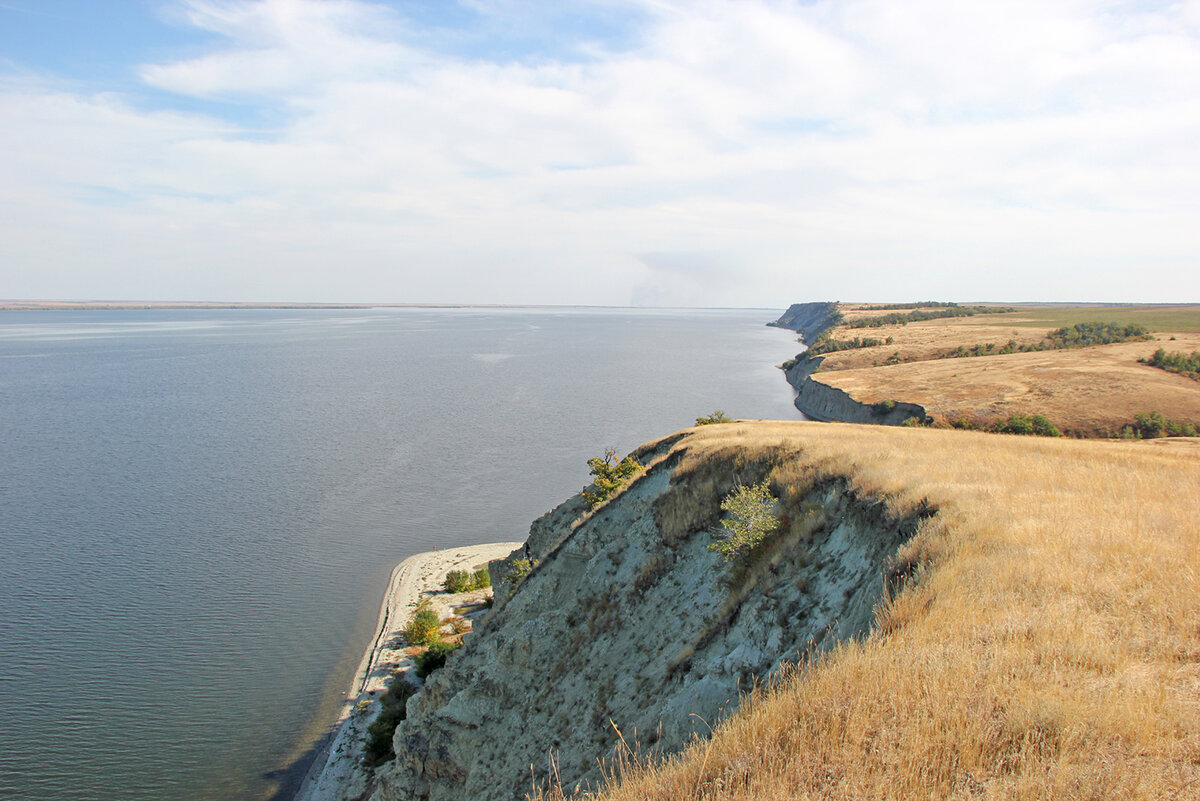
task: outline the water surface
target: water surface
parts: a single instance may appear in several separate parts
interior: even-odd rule
[[[307,748],[333,712],[369,638],[388,573],[403,557],[438,546],[524,539],[530,521],[587,483],[586,459],[611,447],[622,453],[720,407],[732,416],[796,419],[791,390],[775,366],[798,351],[793,334],[763,326],[779,312],[484,309],[3,312],[0,318],[0,799],[136,800],[261,798],[281,789],[277,770]]]

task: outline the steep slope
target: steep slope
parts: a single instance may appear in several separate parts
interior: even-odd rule
[[[879,498],[854,491],[844,476],[810,474],[794,445],[749,451],[737,440],[753,426],[732,424],[675,436],[644,447],[635,454],[650,468],[620,495],[593,513],[576,497],[534,524],[527,553],[539,564],[409,704],[408,719],[395,733],[396,762],[380,772],[374,799],[518,798],[531,790],[531,781],[555,777],[568,787],[596,787],[604,775],[598,763],[623,741],[647,754],[677,752],[739,706],[741,694],[791,661],[870,631],[893,556],[930,512],[919,504],[898,515]],[[721,514],[720,502],[735,486],[770,480],[786,527],[748,560],[726,562],[708,547]],[[509,589],[497,581],[498,598]]]
[[[812,343],[823,332],[839,324],[843,318],[836,302],[811,302],[806,303],[792,304],[779,318],[768,325],[784,328],[795,331],[801,335],[806,343]]]

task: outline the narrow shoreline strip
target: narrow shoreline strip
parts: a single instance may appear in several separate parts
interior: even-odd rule
[[[323,741],[292,801],[336,801],[355,796],[368,777],[360,762],[368,719],[352,713],[361,702],[376,703],[376,693],[383,689],[396,656],[395,649],[388,648],[407,621],[409,608],[424,594],[439,591],[447,571],[455,569],[469,569],[479,564],[504,558],[524,544],[519,542],[502,542],[443,549],[416,554],[400,562],[392,571],[380,608],[374,636],[360,661],[338,717]]]

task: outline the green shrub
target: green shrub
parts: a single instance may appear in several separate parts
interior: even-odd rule
[[[509,595],[515,592],[518,586],[526,579],[533,569],[539,563],[526,558],[520,558],[511,562],[505,575],[505,577],[509,585]]]
[[[901,425],[908,427],[922,427],[923,424],[921,420],[914,416],[910,416],[903,421]]]
[[[466,592],[473,589],[472,575],[464,570],[452,570],[447,573],[444,583],[445,590],[450,593],[457,593]]]
[[[1140,362],[1168,371],[1183,375],[1194,380],[1200,381],[1200,352],[1193,352],[1189,355],[1181,352],[1168,353],[1164,348],[1160,348],[1148,359],[1141,359]]]
[[[633,477],[644,468],[632,457],[628,456],[618,462],[614,451],[610,449],[601,457],[594,457],[588,460],[589,472],[595,477],[592,485],[582,492],[582,496],[591,508],[595,508],[610,498],[631,481]]]
[[[483,589],[491,586],[491,579],[489,571],[485,565],[476,569],[472,575],[472,589]]]
[[[419,677],[424,678],[434,671],[444,666],[448,655],[462,646],[462,642],[439,641],[432,644],[424,651],[415,657],[415,671]]]
[[[874,403],[872,407],[875,414],[882,416],[888,414],[894,410],[896,406],[896,401],[889,399]]]
[[[420,646],[432,643],[440,639],[441,622],[432,608],[428,599],[424,599],[416,606],[412,616],[404,628],[404,632],[410,644]]]
[[[999,433],[1056,437],[1062,437],[1062,432],[1046,418],[1039,414],[1014,414],[1004,421],[997,424],[994,430]]]
[[[1195,424],[1184,421],[1179,421],[1166,418],[1163,414],[1157,411],[1136,414],[1134,423],[1125,425],[1116,436],[1126,439],[1149,439],[1165,437],[1191,437],[1200,436],[1200,428]]]
[[[397,726],[406,716],[406,702],[415,690],[398,673],[389,680],[385,694],[380,698],[382,707],[378,717],[368,726],[365,753],[369,765],[377,765],[394,757],[393,744],[394,733]]]
[[[721,502],[721,509],[730,514],[730,518],[722,521],[722,531],[718,533],[721,538],[708,546],[709,550],[721,553],[726,562],[750,552],[765,539],[779,530],[783,524],[776,512],[776,501],[770,493],[767,481],[754,485],[739,485]]]
[[[707,416],[696,418],[695,426],[729,423],[734,421],[726,416],[723,410],[717,410]]]

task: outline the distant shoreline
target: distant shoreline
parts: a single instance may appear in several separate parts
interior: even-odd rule
[[[776,310],[765,307],[692,307],[622,306],[583,304],[513,304],[455,303],[315,303],[251,302],[82,300],[8,300],[0,300],[0,311],[38,311],[203,310],[354,310],[387,309],[566,309],[588,310],[611,309],[650,310],[664,311],[682,309],[691,311],[702,310]]]

